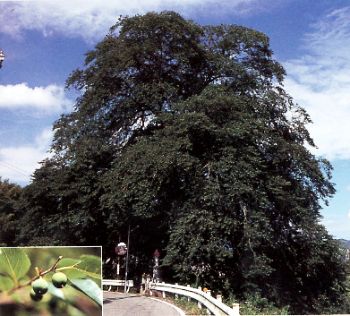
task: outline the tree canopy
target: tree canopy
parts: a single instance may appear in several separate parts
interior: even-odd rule
[[[67,87],[78,89],[81,93],[72,112],[61,117],[54,125],[55,134],[52,146],[53,157],[45,161],[35,173],[33,181],[24,191],[22,202],[22,228],[17,240],[23,244],[41,243],[62,244],[103,244],[106,256],[120,238],[125,240],[128,228],[132,228],[130,251],[133,271],[145,272],[156,248],[161,249],[164,278],[201,285],[241,299],[255,293],[272,301],[278,306],[290,306],[291,311],[298,313],[324,311],[340,306],[344,293],[345,269],[339,258],[338,245],[320,223],[320,208],[334,193],[331,177],[331,166],[327,161],[314,156],[306,146],[315,146],[306,128],[311,119],[283,89],[284,69],[272,56],[268,37],[260,32],[238,25],[201,26],[173,12],[162,12],[122,18],[111,28],[110,33],[87,54],[84,67],[73,72],[67,81]]]
[[[8,180],[4,180],[0,178],[0,228],[1,226],[0,235],[0,246],[14,246],[15,235],[16,229],[16,223],[15,219],[18,206],[18,200],[20,199],[21,189],[18,185],[9,182]]]

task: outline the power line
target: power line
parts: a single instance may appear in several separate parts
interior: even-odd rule
[[[6,162],[0,161],[0,165],[11,170],[21,174],[25,176],[28,176],[28,173],[24,170],[8,163]]]

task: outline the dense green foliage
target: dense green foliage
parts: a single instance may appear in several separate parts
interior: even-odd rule
[[[16,211],[18,208],[18,202],[22,190],[19,186],[11,183],[7,180],[2,180],[0,176],[0,228],[0,246],[13,246],[16,232],[16,221],[15,219],[16,215]]]
[[[63,116],[54,124],[55,135],[52,147],[54,155],[35,172],[33,182],[25,189],[22,204],[21,229],[17,241],[24,244],[103,244],[106,257],[112,254],[115,243],[121,239],[126,240],[127,230],[131,227],[131,273],[147,272],[153,251],[157,248],[162,251],[163,277],[201,285],[241,299],[256,294],[280,307],[287,306],[293,313],[316,312],[337,307],[342,308],[345,275],[337,244],[320,223],[320,203],[325,202],[334,192],[330,177],[331,167],[327,161],[315,157],[305,146],[314,146],[305,125],[311,121],[304,110],[296,105],[283,88],[284,69],[272,57],[268,38],[262,33],[237,25],[200,26],[170,11],[120,19],[95,49],[87,54],[85,67],[72,73],[66,84],[81,91],[73,112]]]

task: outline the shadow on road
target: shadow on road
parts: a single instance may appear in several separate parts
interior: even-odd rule
[[[135,295],[133,296],[126,296],[116,297],[112,297],[104,298],[103,300],[103,304],[106,304],[114,302],[119,300],[135,298],[139,298],[140,296]]]

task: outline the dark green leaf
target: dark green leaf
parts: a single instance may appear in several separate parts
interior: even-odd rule
[[[89,297],[102,307],[102,291],[100,287],[93,281],[89,279],[70,279],[70,285],[72,286],[83,293]]]

